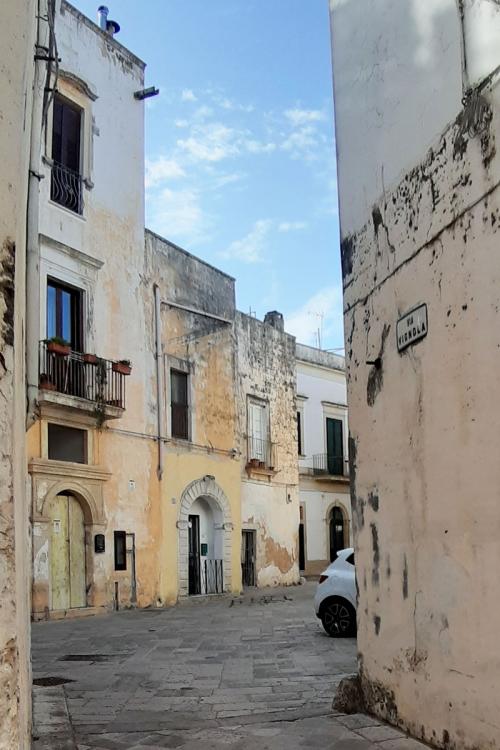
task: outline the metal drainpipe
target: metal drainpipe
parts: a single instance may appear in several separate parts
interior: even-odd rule
[[[163,442],[164,430],[163,407],[163,395],[164,391],[163,376],[161,317],[161,306],[160,291],[158,285],[154,283],[155,319],[155,327],[156,341],[155,352],[156,364],[157,398],[158,450],[158,460],[157,475],[159,480],[162,480],[163,470]]]
[[[41,172],[42,141],[46,126],[42,121],[46,76],[45,61],[35,60],[35,74],[33,88],[33,101],[31,125],[27,218],[27,232],[26,243],[27,247],[26,268],[26,368],[28,411],[27,416],[27,428],[35,421],[34,407],[38,394],[39,345],[40,333],[40,259],[39,236],[39,209]],[[45,3],[41,2],[38,7],[37,45],[48,46],[48,24],[40,18],[43,14],[41,10],[48,12]]]

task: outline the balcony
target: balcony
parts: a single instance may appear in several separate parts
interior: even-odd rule
[[[346,459],[342,456],[336,456],[325,453],[323,454],[316,454],[312,456],[313,463],[312,470],[312,474],[314,477],[323,478],[328,477],[337,479],[348,480],[349,474],[348,459]]]
[[[248,475],[263,475],[269,477],[276,474],[276,444],[268,440],[258,438],[251,436],[247,436],[247,457],[246,470]]]
[[[100,421],[120,417],[125,409],[125,379],[131,371],[123,363],[105,359],[89,354],[83,354],[50,342],[42,341],[40,345],[39,358],[39,402],[46,404],[54,404],[91,413]]]
[[[67,167],[53,160],[51,174],[51,200],[65,208],[79,215],[83,214],[83,202],[82,179],[81,175]]]

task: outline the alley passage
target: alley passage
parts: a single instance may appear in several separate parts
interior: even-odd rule
[[[174,608],[158,610],[138,610],[85,619],[35,624],[33,628],[33,674],[35,681],[50,684],[34,687],[35,748],[121,749],[130,748],[239,748],[336,748],[343,750],[382,747],[400,750],[423,747],[406,739],[395,745],[400,734],[367,717],[336,717],[331,715],[331,702],[338,680],[356,670],[355,640],[332,640],[325,636],[313,610],[314,583],[302,586],[264,592],[254,589],[240,599],[193,600]],[[57,678],[69,680],[56,686]]]

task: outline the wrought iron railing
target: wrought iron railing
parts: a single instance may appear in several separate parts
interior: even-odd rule
[[[65,166],[54,161],[52,164],[51,175],[51,199],[60,205],[78,214],[82,214],[83,210],[83,203],[82,178],[80,174]]]
[[[341,454],[341,456],[337,456],[325,453],[313,455],[313,474],[318,475],[347,476],[347,462]]]
[[[247,465],[257,468],[265,468],[274,470],[276,466],[276,455],[275,444],[269,441],[249,435],[247,438]]]
[[[70,350],[68,354],[61,353],[53,350],[50,342],[42,341],[40,345],[39,360],[39,384],[41,389],[78,397],[105,407],[114,406],[125,410],[125,381],[126,375],[116,370],[120,363],[90,355],[77,352]]]
[[[203,593],[208,594],[218,594],[223,593],[223,560],[213,559],[205,559],[203,562]]]

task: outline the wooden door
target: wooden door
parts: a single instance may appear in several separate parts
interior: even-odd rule
[[[199,515],[189,515],[189,525],[188,529],[189,537],[189,595],[199,595],[201,591],[200,549]]]
[[[50,511],[51,526],[50,549],[51,598],[51,610],[61,610],[86,606],[84,521],[82,508],[76,499],[70,495],[59,495],[52,501]]]
[[[255,531],[242,530],[242,582],[243,586],[255,586]]]

